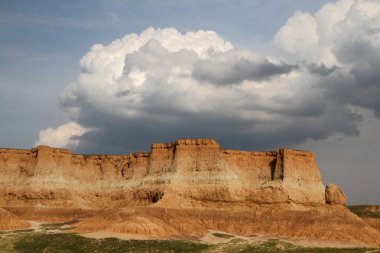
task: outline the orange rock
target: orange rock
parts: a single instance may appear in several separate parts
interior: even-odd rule
[[[1,204],[8,206],[31,206],[35,205],[86,208],[120,207],[149,204],[159,202],[158,205],[171,207],[218,206],[222,203],[300,203],[316,205],[325,203],[324,189],[314,155],[310,152],[285,149],[268,152],[256,152],[224,150],[212,139],[182,139],[169,143],[152,144],[150,152],[125,155],[86,155],[72,154],[69,150],[39,146],[30,150],[0,149],[0,184]],[[174,198],[182,199],[181,203],[170,201]]]
[[[346,203],[346,197],[344,193],[340,188],[335,185],[330,183],[326,187],[326,192],[325,190],[326,198],[326,203],[332,205],[345,205]]]
[[[0,204],[24,219],[31,219],[51,221],[61,221],[75,219],[81,220],[76,226],[78,231],[106,231],[141,235],[158,238],[202,236],[209,229],[244,235],[259,233],[288,237],[376,246],[380,245],[380,233],[344,207],[345,201],[344,193],[333,184],[324,188],[314,154],[307,151],[284,149],[262,152],[222,149],[213,139],[182,139],[174,142],[153,144],[149,153],[142,152],[125,155],[87,155],[73,154],[68,150],[39,146],[30,150],[0,149]],[[16,224],[17,217],[13,216],[14,221],[9,220],[9,224]]]
[[[17,216],[1,208],[0,209],[0,230],[10,230],[21,229],[30,227],[30,224],[27,222],[18,218]]]

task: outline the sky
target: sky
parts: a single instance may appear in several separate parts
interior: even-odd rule
[[[380,167],[378,160],[380,147],[380,2],[376,0],[243,0],[227,1],[223,0],[193,1],[114,0],[54,1],[0,0],[0,147],[29,148],[40,144],[69,148],[78,153],[109,153],[122,154],[149,149],[149,143],[172,141],[179,138],[215,138],[223,148],[250,150],[272,150],[282,147],[310,150],[316,154],[324,183],[334,182],[345,191],[349,204],[380,204]]]

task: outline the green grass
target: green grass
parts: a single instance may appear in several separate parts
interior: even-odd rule
[[[212,235],[216,237],[228,239],[234,237],[233,235],[222,233],[213,233]]]
[[[63,225],[64,224],[60,224],[56,223],[57,224],[41,224],[40,228],[44,230],[56,230],[60,229]]]
[[[171,241],[145,240],[146,241],[134,240],[121,240],[114,238],[109,238],[98,240],[84,237],[74,234],[65,233],[61,234],[32,233],[22,237],[16,242],[14,244],[14,249],[19,253],[38,253],[42,252],[47,253],[88,253],[96,252],[107,253],[148,252],[202,252],[208,248],[207,245],[175,240]]]
[[[46,230],[68,230],[76,228],[69,225],[71,225],[76,223],[80,220],[73,219],[75,220],[72,220],[60,223],[51,223],[41,224],[41,229]],[[67,227],[62,227],[64,226],[69,226]]]
[[[366,210],[364,209],[369,206],[363,205],[352,205],[354,206],[350,206],[346,207],[349,208],[351,212],[352,212],[359,216],[359,217],[370,218],[375,218],[380,219],[380,212],[374,212]]]
[[[282,252],[289,253],[362,253],[369,252],[374,253],[379,251],[357,248],[348,249],[326,248],[311,248],[299,247],[289,243],[283,242],[277,239],[271,239],[264,242],[252,244],[240,239],[236,242],[213,245],[209,245],[176,240],[122,240],[114,238],[97,239],[87,238],[76,234],[68,233],[60,233],[54,234],[29,232],[24,234],[15,233],[12,237],[0,236],[0,253],[97,253],[126,253],[131,252],[142,253],[171,252],[196,253],[200,252],[209,253],[215,252],[236,253],[278,253]]]
[[[227,243],[233,244],[246,243],[247,243],[247,241],[243,239],[239,238],[235,238],[231,240]]]
[[[236,252],[243,253],[259,253],[257,252],[264,253],[364,253],[368,252],[368,249],[363,249],[357,248],[347,249],[325,248],[294,248],[290,249],[278,248],[263,248],[259,246],[251,246]],[[371,252],[375,252],[376,251],[371,251]]]
[[[13,233],[29,233],[34,231],[34,229],[18,229],[20,230],[16,230],[10,231]]]
[[[8,230],[0,231],[0,236],[3,235],[9,234],[24,233],[29,233],[34,231],[34,229],[20,229],[16,230]]]
[[[8,236],[0,236],[0,253],[18,253],[18,252],[14,250],[14,244],[18,239],[18,238],[14,236],[10,236],[6,235]]]
[[[342,253],[363,253],[368,252],[368,249],[360,248],[347,248],[343,249],[335,248],[321,248],[301,247],[291,244],[292,243],[283,242],[277,239],[270,239],[267,241],[262,243],[256,244],[252,244],[240,245],[240,247],[234,247],[228,248],[223,252],[234,253],[284,253]],[[374,253],[380,251],[370,251]]]

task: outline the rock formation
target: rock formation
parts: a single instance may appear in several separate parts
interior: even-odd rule
[[[77,224],[77,231],[97,231],[102,230],[133,234],[143,234],[150,237],[168,237],[199,236],[209,229],[218,230],[247,235],[257,233],[261,233],[291,237],[349,242],[361,245],[380,245],[380,234],[366,223],[344,207],[345,197],[342,191],[333,185],[329,185],[325,190],[314,156],[311,152],[287,149],[263,152],[254,152],[223,149],[212,139],[184,139],[169,143],[152,144],[149,154],[143,152],[125,155],[87,155],[73,154],[68,150],[39,146],[30,150],[0,149],[0,204],[8,210],[25,219],[38,219],[59,220],[63,217],[68,218],[72,209],[72,218],[79,218],[83,220]],[[66,211],[60,216],[61,211],[54,214],[55,207]]]
[[[324,188],[314,155],[310,152],[285,149],[267,152],[252,152],[221,149],[215,141],[210,139],[197,139],[193,140],[178,140],[172,143],[151,144],[151,152],[126,155],[86,155],[72,154],[69,150],[52,148],[43,146],[28,150],[0,149],[0,183],[1,205],[6,206],[18,206],[22,204],[32,205],[89,208],[112,207],[122,207],[155,203],[168,207],[216,206],[228,202],[243,206],[251,204],[276,203],[301,203],[307,205],[325,204],[325,189]]]
[[[346,197],[344,193],[340,188],[335,185],[330,183],[326,187],[326,202],[327,204],[336,205],[345,205],[346,203]]]
[[[29,227],[29,223],[20,219],[15,215],[1,208],[0,209],[0,230],[12,230],[17,229],[28,228]]]

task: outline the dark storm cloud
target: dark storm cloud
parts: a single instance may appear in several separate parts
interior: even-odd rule
[[[329,93],[341,101],[373,110],[376,116],[380,119],[380,49],[380,45],[371,42],[366,38],[357,37],[355,41],[343,41],[335,50],[338,59],[343,63],[347,65],[348,71],[343,77],[338,75],[334,77],[329,87],[325,87]]]
[[[310,73],[315,74],[322,76],[327,76],[331,74],[340,68],[336,66],[335,65],[331,67],[327,67],[324,63],[316,64],[318,63],[309,63],[311,64],[306,64],[306,68],[308,69]]]
[[[265,59],[258,61],[254,61],[247,59],[242,58],[238,59],[228,59],[223,61],[213,60],[204,60],[200,61],[196,64],[192,75],[197,80],[204,82],[208,82],[213,84],[222,85],[240,84],[242,82],[246,80],[256,81],[260,82],[269,80],[277,75],[286,74],[298,68],[298,66],[284,63],[278,64],[272,63]]]
[[[380,95],[380,85],[372,85],[366,82],[358,82],[357,76],[352,73],[343,73],[335,75],[325,79],[320,80],[320,86],[325,89],[326,96],[343,104],[363,107],[369,109],[373,111],[377,117],[380,117],[380,103],[379,99]],[[376,77],[377,73],[373,73],[372,80]],[[379,78],[377,82],[380,82],[380,75]]]
[[[274,96],[272,100],[282,106],[276,110],[270,110],[273,112],[285,115],[292,116],[310,117],[318,117],[324,114],[328,110],[328,106],[324,98],[319,93],[318,89],[314,94],[297,97]]]
[[[309,139],[315,140],[324,139],[335,134],[352,135],[357,135],[359,131],[357,125],[363,118],[359,115],[349,110],[344,105],[328,104],[329,110],[316,114],[317,116],[311,116],[303,111],[283,111],[269,112],[281,116],[275,120],[268,120],[258,119],[254,117],[243,119],[237,114],[232,112],[227,114],[216,111],[203,111],[198,113],[166,111],[165,109],[157,107],[153,110],[154,106],[137,117],[124,119],[105,113],[100,113],[95,107],[88,105],[83,107],[83,112],[78,120],[80,124],[84,126],[97,128],[98,130],[87,133],[80,137],[80,143],[77,149],[78,152],[115,153],[128,153],[140,150],[148,151],[150,143],[174,141],[179,138],[214,138],[225,148],[239,148],[247,150],[270,149],[281,147],[294,147]],[[225,108],[231,107],[234,101],[226,101]],[[261,108],[262,112],[269,113],[267,108]]]
[[[114,153],[128,153],[140,150],[148,151],[150,143],[173,141],[180,138],[214,138],[225,148],[239,148],[247,150],[274,149],[274,148],[290,146],[294,147],[302,143],[307,139],[324,139],[334,133],[340,133],[344,130],[347,135],[357,134],[358,130],[354,122],[359,119],[357,115],[346,113],[342,113],[338,118],[334,118],[334,115],[325,116],[329,123],[327,126],[321,121],[308,121],[304,119],[296,119],[292,122],[288,122],[280,126],[268,125],[257,122],[256,125],[251,122],[237,122],[230,119],[220,120],[222,124],[216,124],[216,122],[211,120],[207,120],[207,114],[203,115],[194,115],[179,123],[170,125],[150,120],[145,120],[139,119],[133,122],[124,121],[114,125],[113,120],[102,122],[102,127],[98,131],[90,132],[82,136],[80,144],[77,150],[81,152]],[[246,131],[250,127],[254,128],[256,131]],[[343,120],[347,120],[350,124],[343,124]]]

